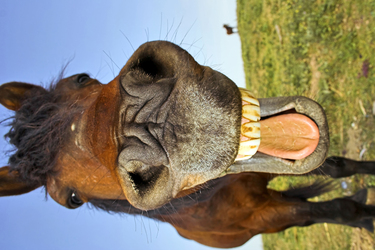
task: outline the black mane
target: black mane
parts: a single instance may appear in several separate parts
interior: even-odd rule
[[[55,174],[54,166],[57,158],[58,153],[67,137],[67,132],[74,116],[77,112],[77,108],[70,105],[59,102],[61,96],[56,89],[56,84],[51,85],[48,91],[41,88],[34,88],[30,90],[27,97],[22,103],[21,107],[11,119],[9,132],[5,136],[15,148],[9,159],[9,164],[12,171],[17,171],[22,179],[27,182],[45,185],[47,180],[47,176]]]

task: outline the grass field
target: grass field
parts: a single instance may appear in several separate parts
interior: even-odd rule
[[[375,0],[354,1],[322,0],[318,1],[304,0],[237,0],[238,28],[242,43],[242,50],[247,86],[257,97],[264,97],[294,95],[303,95],[314,99],[322,105],[326,112],[330,127],[331,148],[329,154],[364,160],[375,159],[375,128],[374,124],[375,78],[374,69],[375,57]],[[264,249],[375,249],[375,235],[364,230],[326,224],[321,224],[305,228],[292,228],[280,233],[263,236]],[[336,180],[339,188],[323,196],[312,199],[316,201],[330,199],[338,196],[349,195],[366,186],[375,186],[375,178],[369,176],[357,175],[353,177]],[[304,183],[312,182],[315,177],[297,178],[279,178],[271,183],[271,187],[281,190]],[[340,187],[342,182],[347,183],[347,188]]]

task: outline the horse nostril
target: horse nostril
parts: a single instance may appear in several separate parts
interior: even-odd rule
[[[173,67],[171,67],[170,62],[165,59],[166,58],[161,58],[157,55],[151,54],[153,55],[147,55],[141,56],[133,66],[133,70],[138,70],[151,77],[155,80],[158,80],[163,78],[167,78],[174,77],[175,73]]]
[[[131,162],[135,164],[129,164],[125,167],[128,172],[129,177],[135,191],[142,195],[152,188],[161,175],[166,169],[166,167],[164,166],[148,166],[138,161],[133,161]]]
[[[150,57],[145,57],[140,60],[139,63],[136,68],[141,70],[148,75],[154,78],[162,78],[163,76],[163,67],[152,58]]]
[[[123,166],[125,168],[127,172],[131,173],[136,172],[136,171],[146,167],[145,164],[140,161],[138,161],[134,160],[129,162]]]

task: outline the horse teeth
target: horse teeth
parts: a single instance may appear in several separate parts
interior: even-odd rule
[[[255,105],[259,107],[260,105],[259,106],[259,101],[255,99],[248,97],[242,97],[242,100]]]
[[[241,129],[241,134],[246,137],[251,138],[260,138],[260,123],[258,122],[247,122],[249,123],[242,124]]]
[[[255,122],[260,120],[260,107],[254,105],[248,104],[242,106],[242,116],[247,119],[254,122],[255,120]]]
[[[239,88],[241,93],[241,96],[242,100],[251,104],[255,105],[259,107],[259,102],[252,93],[245,89],[241,88]]]
[[[257,151],[259,147],[260,143],[260,139],[253,139],[251,140],[240,142],[239,155],[251,156],[254,155]]]
[[[236,160],[244,160],[249,158],[253,156],[257,151],[259,147],[260,143],[260,109],[258,100],[246,89],[240,88],[241,95],[242,99],[242,116],[246,120],[242,119],[241,130],[241,140],[239,148],[238,156],[237,156]]]

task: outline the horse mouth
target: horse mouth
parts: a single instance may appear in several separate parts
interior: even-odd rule
[[[259,151],[251,158],[241,161],[237,161],[226,170],[224,174],[228,174],[246,172],[262,172],[280,174],[303,174],[311,171],[320,166],[324,161],[328,153],[329,141],[329,134],[327,120],[323,108],[315,102],[305,97],[298,96],[296,97],[283,97],[259,99],[261,115],[261,119],[273,118],[278,119],[286,114],[294,116],[296,115],[303,116],[311,124],[316,125],[318,131],[318,135],[312,135],[312,137],[318,137],[316,144],[311,151],[302,157],[294,157],[296,158],[284,157],[282,154],[276,155],[269,154]]]

